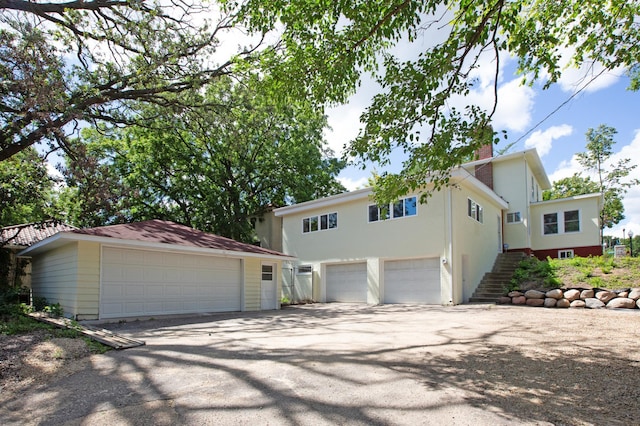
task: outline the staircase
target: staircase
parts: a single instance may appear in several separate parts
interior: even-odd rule
[[[509,252],[507,253],[500,253],[497,257],[491,272],[486,273],[470,299],[468,303],[495,303],[499,297],[503,296],[505,286],[509,284],[512,277],[519,264],[525,257],[524,253],[518,252]]]

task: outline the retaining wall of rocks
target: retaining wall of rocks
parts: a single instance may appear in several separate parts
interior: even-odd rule
[[[635,309],[640,308],[640,288],[630,288],[618,290],[592,289],[554,289],[546,291],[533,290],[529,290],[525,292],[513,291],[498,299],[497,303],[502,304],[525,305],[538,307],[557,308],[589,308],[593,309],[602,308],[612,308]]]

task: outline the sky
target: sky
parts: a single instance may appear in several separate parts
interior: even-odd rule
[[[623,70],[604,73],[576,94],[581,87],[600,71],[596,65],[590,69],[568,69],[561,81],[544,91],[538,82],[531,87],[520,84],[521,78],[515,75],[516,61],[509,58],[501,58],[502,67],[499,78],[498,106],[493,124],[496,131],[507,130],[508,138],[494,147],[494,153],[516,141],[509,153],[531,148],[536,148],[551,182],[553,182],[581,171],[574,154],[586,151],[586,132],[603,124],[615,128],[617,132],[611,160],[615,162],[622,158],[631,158],[634,165],[640,163],[640,93],[627,90],[630,81]],[[373,81],[365,78],[359,91],[353,95],[347,104],[328,110],[330,130],[324,133],[330,147],[338,154],[342,154],[344,144],[357,135],[360,128],[359,116],[368,105],[370,100],[380,89]],[[623,238],[623,228],[627,237],[630,229],[640,236],[640,187],[634,187],[629,189],[623,200],[625,209],[625,219],[611,229],[605,229],[605,234]],[[351,190],[365,186],[373,170],[399,171],[404,157],[402,153],[393,153],[391,166],[385,169],[372,165],[363,170],[359,167],[349,166],[339,175],[339,179],[347,189]],[[473,92],[465,99],[456,102],[473,102],[485,106],[493,99],[489,97],[493,82],[487,67],[487,72],[478,71],[481,83],[477,91]],[[640,179],[640,166],[633,171],[631,176]]]

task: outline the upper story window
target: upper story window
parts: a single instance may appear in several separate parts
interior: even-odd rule
[[[559,213],[548,213],[543,215],[543,235],[552,235],[562,233],[580,232],[580,219],[579,210],[572,210],[570,211],[564,211],[562,216]],[[562,217],[562,221],[558,219]]]
[[[522,212],[510,212],[512,213],[507,213],[507,223],[517,223],[522,222],[521,213]]]
[[[483,223],[483,210],[482,206],[481,206],[474,201],[470,199],[468,199],[468,216],[477,221],[480,223]]]
[[[415,197],[407,197],[389,205],[377,206],[379,205],[368,205],[368,222],[374,222],[384,220],[391,218],[399,218],[417,215],[417,198]]]
[[[303,233],[316,232],[314,231],[333,229],[337,228],[338,223],[338,219],[337,212],[326,214],[314,216],[303,218],[302,222],[303,228]]]

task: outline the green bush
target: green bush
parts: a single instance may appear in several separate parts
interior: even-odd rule
[[[59,303],[56,303],[52,305],[48,305],[44,307],[43,312],[47,313],[54,317],[62,317],[64,312],[63,309]]]
[[[518,269],[515,272],[511,281],[511,289],[518,289],[523,283],[530,282],[537,282],[546,287],[556,287],[560,285],[555,272],[558,264],[550,258],[545,261],[541,261],[534,257],[530,257],[520,262]]]
[[[35,312],[43,312],[48,303],[46,298],[39,296],[34,296],[32,300],[33,308]]]

